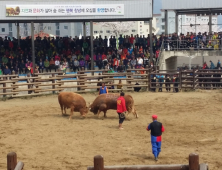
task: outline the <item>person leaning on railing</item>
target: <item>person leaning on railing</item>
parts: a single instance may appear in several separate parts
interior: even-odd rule
[[[60,66],[60,61],[57,59],[59,58],[55,59],[55,71],[58,70],[59,70]]]
[[[46,70],[47,73],[48,71],[49,65],[50,65],[48,60],[46,59],[44,62],[44,66]]]
[[[50,62],[49,65],[50,63],[49,67],[50,73],[52,69],[54,69],[56,73],[55,62],[53,59],[54,58],[51,58]]]
[[[4,70],[4,75],[11,75],[11,71],[8,67],[7,65]]]
[[[179,80],[178,75],[174,75],[174,90],[176,93],[179,92],[178,86],[179,84]]]
[[[165,78],[165,83],[166,91],[169,92],[170,92],[171,88],[171,83],[170,85],[171,79],[169,75],[167,75],[165,76],[166,80]]]
[[[73,64],[73,70],[75,73],[77,69],[79,72],[79,62],[75,57]]]

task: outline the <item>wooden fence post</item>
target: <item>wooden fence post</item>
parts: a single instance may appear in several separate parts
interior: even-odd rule
[[[156,66],[156,72],[158,70],[159,72],[159,66]]]
[[[52,80],[52,84],[55,84],[55,79]],[[55,76],[55,73],[53,73],[52,76],[53,79]],[[52,89],[55,89],[55,85],[52,85]],[[55,91],[53,91],[53,94],[55,94]]]
[[[182,91],[182,68],[180,68],[179,76],[180,80],[180,91]]]
[[[31,83],[31,80],[30,82],[31,79],[27,79],[27,83]],[[31,77],[31,74],[29,73],[28,72],[27,77]],[[28,89],[30,89],[32,86],[33,85],[28,85]],[[32,92],[33,91],[28,91],[28,94],[31,94]]]
[[[104,170],[104,160],[102,156],[100,155],[98,155],[94,157],[94,170]]]
[[[193,88],[195,91],[195,69],[193,69]]]
[[[78,73],[77,71],[77,74],[81,74],[84,76],[79,75],[78,78],[80,80],[86,79],[84,78],[85,73],[83,71],[79,71]],[[85,82],[80,82],[78,83],[77,81],[77,85],[85,85]],[[78,92],[80,90],[85,91],[85,89],[83,89],[80,87],[78,87],[77,90]],[[86,81],[87,81],[88,80],[86,80]]]
[[[17,88],[19,87],[17,86],[18,87],[14,86],[13,87],[13,91],[12,91],[13,93],[16,89]],[[16,82],[11,83],[14,85],[15,85]],[[15,95],[14,93],[13,96]]]
[[[147,65],[146,70],[147,68],[146,74],[147,72],[147,84],[146,82],[147,86],[147,91],[149,91],[149,69]]]
[[[8,153],[7,156],[7,170],[14,170],[17,164],[17,156],[15,152],[10,152],[12,153]]]
[[[7,77],[3,77],[3,81],[7,81]],[[3,83],[3,87],[7,88],[6,87],[6,83]],[[3,89],[3,93],[6,93],[6,89]],[[3,97],[6,97],[6,95],[3,95]]]
[[[189,170],[199,170],[199,155],[194,153],[191,153],[189,156]]]
[[[130,85],[126,87],[128,88],[126,89],[132,89],[131,85],[133,85],[131,83],[133,82],[129,81],[129,79],[133,77],[133,75],[131,75],[131,71],[129,70],[127,70],[126,77],[128,80],[127,80],[126,81],[127,85]]]
[[[149,83],[148,87],[149,89],[147,90],[151,91],[151,78],[152,68],[150,68],[149,71],[148,75],[149,73],[148,77],[149,81],[148,83]]]

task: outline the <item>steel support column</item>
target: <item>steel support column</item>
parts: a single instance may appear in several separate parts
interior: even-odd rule
[[[181,33],[183,33],[182,26],[182,15],[180,15],[181,17]]]
[[[33,73],[35,73],[35,53],[34,40],[34,22],[31,22],[31,35],[32,49],[32,59],[33,69]]]
[[[209,16],[209,32],[212,33],[212,13],[210,11]]]
[[[178,14],[176,12],[175,19],[175,31],[178,36]]]
[[[152,30],[152,19],[150,19],[149,22],[149,27],[150,41],[150,62],[153,62],[153,41],[152,37],[153,39]]]
[[[20,48],[20,30],[19,23],[16,24],[17,28],[17,35],[18,45]]]
[[[196,20],[197,14],[195,14],[195,33],[197,33],[196,30]]]
[[[86,25],[84,21],[83,23],[83,35],[85,39],[86,37]]]
[[[165,35],[168,35],[168,12],[169,11],[165,10]]]
[[[90,44],[91,52],[91,70],[94,70],[94,64],[93,51],[93,21],[90,21],[90,38],[91,44],[90,42],[91,46]]]

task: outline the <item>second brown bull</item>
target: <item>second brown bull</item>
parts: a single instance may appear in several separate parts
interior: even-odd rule
[[[91,113],[92,111],[95,115],[97,114],[99,118],[99,116],[100,112],[104,111],[104,117],[106,117],[106,114],[107,110],[116,110],[117,108],[117,100],[120,95],[116,93],[112,94],[103,94],[99,95],[89,107],[90,111]],[[126,95],[124,96],[126,104],[126,108],[128,112],[128,114],[132,112],[137,119],[138,117],[138,113],[137,115],[136,110],[134,105],[134,101],[131,95]]]

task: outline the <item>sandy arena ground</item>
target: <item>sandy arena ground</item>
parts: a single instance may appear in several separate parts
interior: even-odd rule
[[[93,165],[93,157],[98,154],[104,155],[105,165],[129,165],[168,164],[188,164],[188,155],[192,152],[197,152],[200,156],[200,163],[208,163],[211,170],[221,170],[222,164],[222,156],[221,151],[222,141],[222,93],[218,91],[206,91],[208,92],[167,93],[130,93],[134,98],[136,107],[139,115],[137,120],[130,114],[130,121],[124,121],[124,130],[121,131],[117,129],[118,123],[118,118],[115,111],[108,111],[106,119],[99,119],[90,112],[87,119],[80,118],[80,113],[74,113],[73,119],[69,122],[68,117],[62,117],[56,95],[50,96],[37,97],[30,99],[14,99],[0,102],[0,120],[1,124],[0,128],[0,169],[6,169],[6,154],[12,151],[17,153],[18,159],[25,163],[25,170],[86,170],[88,166]],[[151,152],[150,135],[146,130],[146,126],[151,122],[151,115],[155,113],[158,115],[166,130],[163,136],[162,152],[157,163],[153,160],[153,156]],[[95,99],[95,95],[91,94],[83,95],[87,102],[91,102]]]

